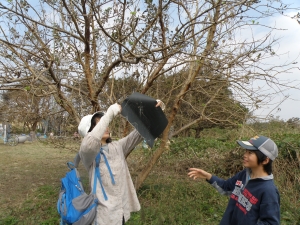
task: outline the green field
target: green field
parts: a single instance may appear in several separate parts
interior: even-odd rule
[[[225,178],[242,169],[240,160],[243,151],[237,147],[234,140],[228,136],[214,134],[214,137],[205,136],[199,139],[189,138],[175,139],[171,141],[170,149],[165,152],[138,192],[142,208],[140,212],[133,213],[127,225],[158,224],[196,225],[200,224],[211,225],[218,224],[226,207],[228,198],[220,195],[205,181],[193,181],[186,176],[188,167],[199,167]],[[60,186],[60,180],[67,170],[66,163],[74,158],[79,144],[68,141],[66,145],[59,145],[52,143],[37,141],[35,142],[26,142],[13,147],[0,144],[0,202],[1,206],[0,215],[0,224],[59,224],[59,217],[56,210],[56,203]],[[281,195],[281,224],[288,224],[295,225],[300,224],[300,168],[299,152],[300,142],[300,135],[295,134],[275,135],[271,136],[279,146],[280,154],[274,165],[274,176]],[[153,150],[145,149],[139,147],[127,158],[133,180],[151,156]],[[87,175],[81,164],[80,171],[85,181],[86,187]]]

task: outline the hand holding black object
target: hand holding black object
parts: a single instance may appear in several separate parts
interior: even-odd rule
[[[164,130],[167,126],[168,122],[162,110],[160,106],[164,106],[163,102],[159,100],[156,100],[148,96],[135,92],[123,101],[122,105],[122,111],[121,113],[137,130],[145,139],[147,143],[150,147],[153,147],[154,141]]]

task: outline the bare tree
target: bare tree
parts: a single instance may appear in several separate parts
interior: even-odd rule
[[[1,81],[0,90],[13,90],[26,91],[38,97],[53,96],[57,104],[78,122],[84,114],[93,112],[123,98],[134,90],[164,99],[169,107],[167,114],[169,123],[162,136],[162,142],[136,180],[136,188],[140,187],[165,149],[171,127],[176,121],[176,117],[183,103],[189,105],[195,116],[174,133],[187,129],[202,120],[214,122],[229,121],[237,108],[226,106],[225,102],[232,102],[238,95],[250,97],[247,101],[258,105],[263,102],[259,93],[244,84],[259,79],[265,80],[267,84],[283,85],[277,81],[276,76],[289,68],[280,66],[266,67],[259,64],[263,59],[276,56],[272,46],[276,41],[269,33],[263,38],[244,38],[236,36],[239,32],[259,25],[257,19],[289,9],[289,7],[277,1],[268,0],[266,4],[256,0],[229,1],[213,0],[189,1],[183,0],[173,1],[163,0],[142,2],[133,0],[128,1],[74,0],[50,1],[23,1],[12,0],[0,4],[1,25],[0,42],[0,77]],[[170,98],[172,91],[164,92],[159,89],[163,76],[170,76],[184,70],[185,80],[179,84],[174,82],[172,87],[176,92],[176,97]],[[129,88],[120,88],[118,80],[127,80],[134,76],[135,83]],[[212,109],[220,102],[218,111],[227,110],[227,117],[217,116]],[[201,93],[205,98],[200,104],[189,96],[194,93]],[[224,95],[224,90],[230,90],[232,94]],[[252,17],[250,11],[257,11]],[[245,101],[240,103],[246,107]],[[273,28],[268,28],[271,32]]]

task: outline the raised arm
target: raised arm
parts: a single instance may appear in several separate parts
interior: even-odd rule
[[[91,166],[101,146],[101,140],[103,135],[110,123],[113,119],[121,110],[121,106],[118,104],[112,104],[108,109],[106,113],[102,116],[100,120],[91,132],[87,133],[87,134],[82,141],[79,152],[81,158],[84,165],[87,169]]]

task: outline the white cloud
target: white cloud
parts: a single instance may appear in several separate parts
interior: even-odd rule
[[[271,47],[279,56],[266,59],[262,62],[268,66],[278,66],[284,64],[289,64],[293,62],[298,62],[298,64],[293,64],[285,68],[290,70],[278,74],[277,77],[280,83],[289,83],[290,86],[294,86],[295,88],[280,88],[273,86],[274,90],[271,89],[265,90],[266,86],[260,81],[255,82],[253,86],[265,86],[261,89],[259,91],[264,94],[278,91],[282,89],[282,91],[275,95],[270,95],[266,97],[267,102],[258,109],[254,111],[254,114],[260,118],[264,118],[271,114],[275,117],[286,120],[293,117],[300,117],[300,90],[295,89],[300,87],[300,43],[299,39],[300,35],[300,26],[297,21],[291,18],[299,12],[295,10],[283,15],[279,14],[273,17],[260,20],[258,26],[251,26],[251,28],[241,30],[241,39],[263,38],[271,30],[264,26],[259,26],[262,25],[279,28],[272,31],[272,37],[279,39],[277,44]],[[284,1],[288,4],[287,0]],[[300,2],[298,4],[300,8]]]
[[[291,18],[281,15],[276,17],[272,20],[267,21],[271,26],[275,25],[280,28],[287,29],[284,31],[279,30],[274,32],[275,36],[280,37],[279,45],[274,49],[279,56],[272,61],[272,65],[278,65],[284,63],[297,62],[299,63],[292,66],[296,67],[290,70],[291,71],[285,73],[281,73],[278,77],[280,80],[291,81],[291,85],[300,88],[299,84],[300,82],[300,43],[299,39],[300,33],[300,26],[296,20],[292,20]],[[255,112],[255,115],[265,116],[271,113],[275,116],[278,116],[282,119],[286,120],[293,117],[300,117],[300,90],[295,89],[291,89],[279,94],[271,101],[269,106],[263,107]],[[285,96],[289,96],[286,100]]]

